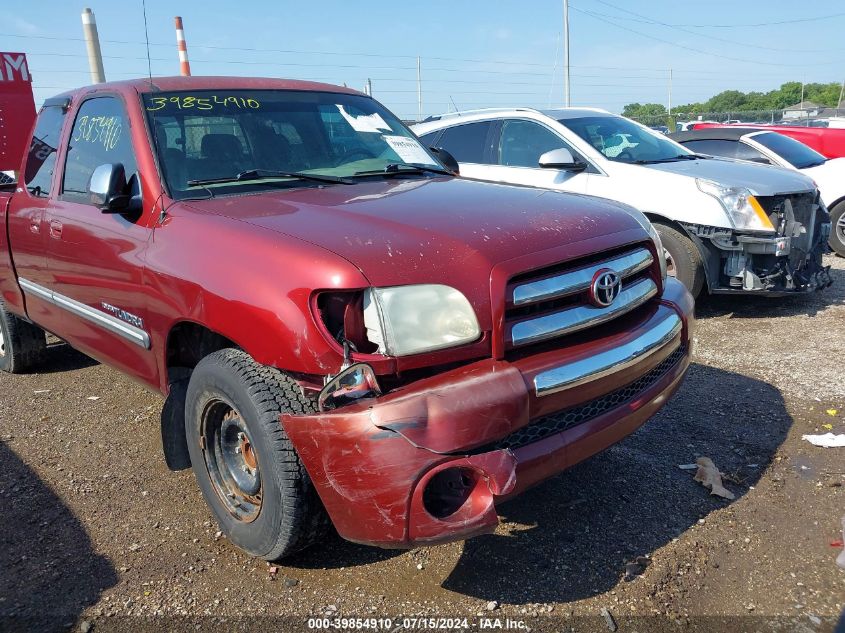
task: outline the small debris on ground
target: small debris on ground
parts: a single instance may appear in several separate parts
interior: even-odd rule
[[[98,396],[91,396],[87,397],[87,400],[94,401],[96,401],[100,399],[100,397]]]
[[[650,562],[649,558],[644,556],[638,556],[632,561],[626,563],[624,581],[629,582],[633,580],[644,572]]]
[[[830,448],[845,447],[845,434],[834,434],[829,432],[821,435],[802,435],[802,439],[807,441],[816,446]]]
[[[721,474],[711,459],[707,457],[701,457],[696,460],[698,469],[693,479],[711,490],[711,495],[715,495],[727,499],[731,500],[735,499],[735,495],[723,486],[722,481]]]
[[[608,629],[613,633],[617,631],[618,627],[613,616],[610,611],[606,608],[602,608],[600,612],[604,618],[606,622]]]
[[[498,609],[499,605],[500,604],[496,601],[490,601],[486,603],[486,608],[488,611],[492,611]]]

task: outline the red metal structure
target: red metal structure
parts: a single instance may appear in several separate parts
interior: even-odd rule
[[[179,15],[174,18],[175,23],[177,46],[180,64],[180,74],[183,76],[190,76],[191,73],[182,19]]]
[[[801,142],[820,153],[827,158],[834,158],[845,157],[845,129],[796,126],[761,125],[747,124],[743,123],[742,127],[763,129],[783,134]],[[731,127],[715,123],[696,123],[692,129],[698,129],[718,127]]]
[[[0,171],[9,171],[18,169],[21,157],[25,151],[35,117],[35,110],[31,79],[25,53],[0,52]]]

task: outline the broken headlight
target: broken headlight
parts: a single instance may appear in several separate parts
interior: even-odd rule
[[[468,343],[478,339],[481,333],[475,312],[466,297],[456,289],[443,285],[426,284],[367,289],[363,299],[364,323],[368,340],[377,346],[380,353],[395,356],[401,356],[431,351]]]
[[[732,187],[724,186],[716,182],[704,179],[696,179],[696,184],[701,191],[717,199],[725,210],[734,228],[744,230],[775,231],[774,226],[760,204],[748,189],[743,187]]]

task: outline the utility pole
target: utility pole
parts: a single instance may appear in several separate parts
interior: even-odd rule
[[[570,46],[569,27],[569,4],[568,0],[563,0],[564,40],[564,80],[565,102],[566,107],[570,107],[571,103],[570,94],[570,57],[569,50]]]
[[[372,83],[370,78],[368,78],[365,85],[365,89],[364,91],[368,96],[372,96]]]
[[[672,112],[672,70],[670,67],[668,77],[669,81],[668,86],[668,113],[671,118]]]
[[[97,28],[94,14],[90,8],[84,8],[81,15],[84,37],[86,45],[88,57],[91,79],[92,83],[105,83],[105,76]]]
[[[418,120],[422,121],[422,102],[421,79],[421,60],[419,56],[417,56],[417,86],[418,108]]]
[[[842,107],[843,98],[845,98],[845,80],[843,80],[842,85],[840,90],[840,94],[839,99],[837,103],[837,114],[839,114],[838,110]]]

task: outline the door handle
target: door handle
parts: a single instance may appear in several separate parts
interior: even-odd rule
[[[61,223],[55,220],[51,220],[49,224],[50,228],[50,236],[56,239],[61,239],[63,226]]]
[[[32,218],[30,222],[30,229],[32,233],[36,234],[40,234],[40,220]]]

